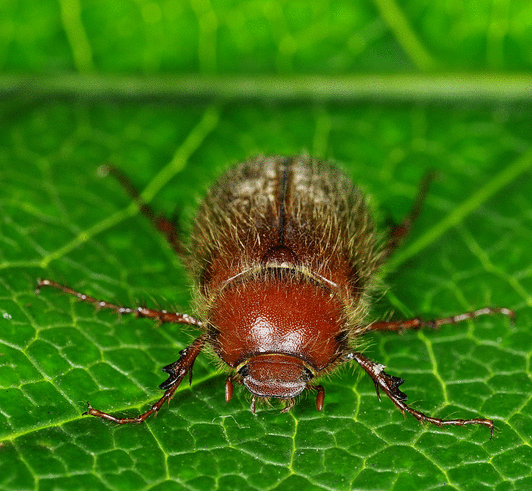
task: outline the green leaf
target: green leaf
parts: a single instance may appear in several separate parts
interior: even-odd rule
[[[0,118],[0,489],[369,489],[525,490],[531,488],[532,377],[531,366],[532,277],[529,256],[532,233],[532,142],[531,105],[526,89],[532,46],[529,42],[532,11],[526,1],[489,4],[436,2],[398,4],[383,0],[371,2],[190,2],[107,3],[63,1],[9,3],[0,19],[0,92]],[[87,403],[115,415],[138,415],[162,396],[157,386],[166,379],[159,369],[172,362],[199,332],[176,325],[156,326],[148,320],[116,316],[48,288],[35,295],[36,278],[51,278],[95,297],[128,306],[140,305],[192,313],[190,278],[167,243],[140,214],[115,180],[98,175],[99,166],[111,161],[127,173],[153,207],[168,216],[178,213],[187,235],[198,199],[225,167],[256,154],[308,153],[338,162],[369,196],[379,225],[407,214],[424,172],[435,168],[439,173],[410,237],[388,267],[381,294],[376,296],[370,318],[437,318],[486,306],[505,306],[517,311],[513,327],[504,316],[485,317],[432,331],[365,335],[366,355],[406,381],[402,387],[412,407],[440,418],[492,418],[497,428],[492,440],[484,427],[438,428],[401,415],[387,398],[377,401],[372,381],[349,365],[325,381],[325,411],[317,413],[313,394],[306,394],[289,413],[280,414],[281,404],[260,405],[255,416],[249,410],[250,396],[238,385],[231,403],[224,403],[224,371],[213,357],[202,353],[195,364],[193,384],[180,387],[171,403],[144,424],[119,426],[83,415]],[[388,83],[368,90],[373,76]],[[478,82],[479,99],[470,90]]]

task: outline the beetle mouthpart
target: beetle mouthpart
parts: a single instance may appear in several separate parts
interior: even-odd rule
[[[304,361],[296,357],[282,354],[266,354],[251,357],[239,370],[246,388],[256,397],[267,398],[292,399],[298,395],[307,388],[307,382],[313,377],[313,373],[306,365]]]

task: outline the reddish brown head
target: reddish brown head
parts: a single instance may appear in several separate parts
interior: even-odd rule
[[[255,396],[265,398],[270,398],[291,399],[297,396],[307,387],[307,383],[312,379],[314,375],[312,370],[308,367],[304,361],[294,356],[282,354],[265,354],[261,355],[253,356],[244,363],[238,371],[246,388]]]

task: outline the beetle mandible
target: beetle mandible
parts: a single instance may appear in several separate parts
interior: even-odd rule
[[[197,356],[207,343],[232,371],[226,381],[225,398],[229,403],[233,393],[233,382],[243,384],[252,395],[251,409],[254,413],[256,398],[274,398],[286,401],[285,412],[293,406],[296,397],[306,390],[317,391],[316,406],[320,412],[324,404],[324,388],[312,382],[349,361],[356,361],[373,380],[377,393],[382,390],[403,413],[408,412],[421,422],[429,422],[438,426],[476,424],[487,426],[493,433],[493,421],[484,418],[446,420],[428,416],[407,406],[407,396],[398,388],[405,380],[385,373],[384,366],[369,359],[360,350],[360,336],[371,331],[399,331],[452,324],[479,316],[499,313],[513,317],[513,311],[505,308],[486,308],[437,320],[425,321],[418,318],[396,321],[368,322],[367,316],[379,269],[407,235],[422,206],[431,178],[429,174],[423,181],[411,212],[385,236],[376,232],[365,199],[357,186],[333,165],[307,156],[260,156],[232,167],[209,190],[196,215],[189,248],[184,247],[174,222],[156,214],[142,199],[125,174],[115,167],[105,166],[106,172],[113,174],[186,264],[195,282],[196,317],[141,307],[123,307],[88,296],[51,280],[39,280],[38,287],[51,286],[105,309],[166,322],[193,325],[203,332],[191,345],[180,352],[180,359],[162,369],[170,376],[160,387],[165,393],[150,409],[137,417],[116,417],[89,406],[86,413],[120,424],[144,421],[169,401],[186,375],[192,376],[192,368]]]

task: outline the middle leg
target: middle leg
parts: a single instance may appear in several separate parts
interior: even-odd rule
[[[368,331],[389,331],[402,332],[406,330],[419,330],[427,327],[436,329],[443,325],[456,323],[475,318],[482,315],[487,315],[502,314],[510,317],[510,321],[513,322],[515,315],[513,310],[506,308],[494,308],[486,307],[486,308],[438,319],[428,320],[423,320],[420,318],[416,318],[404,320],[392,321],[381,321],[372,323],[368,328]]]

